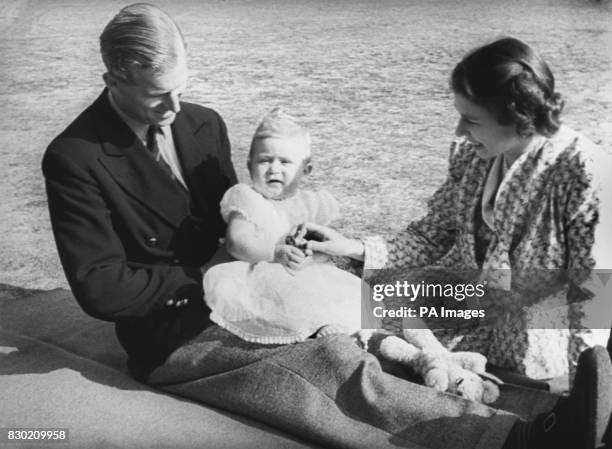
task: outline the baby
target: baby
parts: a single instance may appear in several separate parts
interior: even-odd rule
[[[238,184],[228,190],[221,201],[221,213],[227,224],[225,245],[227,252],[237,260],[217,265],[207,271],[204,280],[205,299],[212,311],[211,320],[247,341],[268,344],[283,344],[301,341],[320,331],[323,335],[342,331],[353,332],[361,327],[361,279],[337,268],[323,255],[313,255],[298,242],[303,238],[298,227],[301,223],[310,222],[326,225],[339,216],[338,204],[328,191],[307,191],[300,189],[301,180],[312,171],[309,133],[291,116],[277,108],[264,117],[254,134],[247,163],[252,185]]]

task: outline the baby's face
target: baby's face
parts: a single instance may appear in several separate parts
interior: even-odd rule
[[[254,188],[265,197],[271,199],[282,199],[294,195],[303,176],[309,173],[311,169],[310,163],[305,162],[305,158],[310,154],[308,142],[303,138],[298,137],[294,138],[267,138],[256,142],[249,168]]]

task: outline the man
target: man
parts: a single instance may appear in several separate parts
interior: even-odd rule
[[[52,225],[63,267],[74,295],[87,313],[116,323],[117,336],[129,355],[129,368],[136,378],[165,390],[258,419],[296,435],[328,447],[495,448],[563,447],[567,440],[586,448],[600,437],[611,406],[607,390],[603,393],[611,369],[607,354],[592,350],[582,356],[572,396],[532,423],[520,422],[519,417],[399,379],[383,372],[376,358],[360,349],[347,335],[313,339],[296,345],[270,346],[247,343],[209,322],[201,285],[201,267],[210,260],[225,230],[218,204],[225,190],[236,182],[224,123],[215,111],[179,101],[187,79],[185,45],[177,25],[164,13],[152,5],[138,4],[123,8],[108,24],[100,38],[102,56],[107,70],[103,77],[107,87],[96,101],[50,144],[43,160]]]
[[[96,317],[116,322],[117,336],[129,355],[130,369],[139,377],[164,361],[169,353],[208,325],[208,311],[202,300],[200,267],[211,257],[224,233],[224,224],[219,213],[219,203],[225,190],[236,182],[225,125],[219,115],[210,109],[179,102],[188,80],[184,41],[177,27],[161,10],[143,5],[127,9],[107,26],[100,38],[102,57],[108,70],[103,77],[107,89],[49,146],[43,161],[53,228],[61,259],[72,290],[85,311]],[[147,142],[147,133],[156,127],[161,130]],[[135,38],[129,33],[135,27],[143,32]],[[156,144],[159,155],[146,146]]]

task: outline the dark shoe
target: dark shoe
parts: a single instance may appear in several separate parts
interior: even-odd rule
[[[569,397],[561,398],[551,412],[540,415],[536,418],[532,426],[532,437],[528,447],[535,449],[594,449],[600,445],[609,420],[612,409],[612,368],[609,355],[604,347],[597,346],[586,350],[580,355],[573,387]]]

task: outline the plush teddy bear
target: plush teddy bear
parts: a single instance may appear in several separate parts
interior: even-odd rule
[[[378,351],[381,356],[388,360],[406,365],[413,368],[415,372],[423,377],[425,384],[438,390],[456,394],[468,399],[488,404],[494,402],[499,396],[500,391],[498,385],[502,383],[499,379],[485,371],[486,359],[483,355],[473,352],[450,352],[441,344],[429,329],[404,329],[404,339],[394,335],[387,335],[380,342]],[[368,338],[360,334],[360,339],[365,345]]]
[[[438,390],[456,394],[468,399],[488,404],[494,402],[499,396],[500,392],[498,386],[503,381],[485,371],[486,359],[483,355],[473,352],[450,352],[443,346],[429,329],[417,329],[405,328],[403,332],[405,340],[393,335],[387,335],[381,340],[378,351],[381,356],[390,361],[399,363],[412,367],[416,373],[422,376],[426,385]],[[286,243],[303,250],[307,248],[307,242],[314,237],[308,234],[305,225],[299,225],[294,232],[286,237]],[[368,342],[374,333],[386,333],[370,329],[362,329],[353,334],[361,343],[364,349],[368,350]],[[326,326],[318,332],[319,337],[339,332],[333,327]]]

